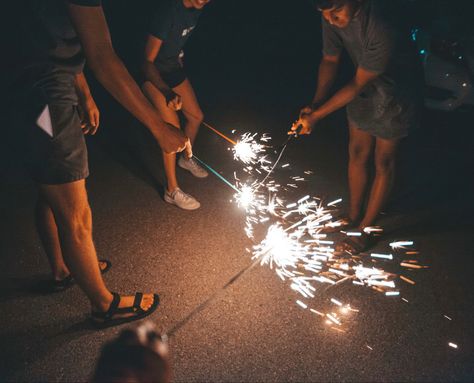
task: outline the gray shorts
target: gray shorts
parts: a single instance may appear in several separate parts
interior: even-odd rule
[[[423,101],[421,93],[417,93],[417,88],[403,90],[394,95],[380,87],[369,87],[356,97],[352,102],[347,105],[347,118],[360,129],[373,136],[388,140],[399,139],[407,136],[415,129],[419,127]]]
[[[12,110],[12,128],[17,130],[15,137],[19,149],[22,153],[27,167],[33,179],[40,184],[64,184],[84,179],[89,175],[87,149],[80,119],[78,114],[77,99],[72,76],[68,75],[61,78],[51,84],[43,84],[37,83],[32,86],[21,89],[20,96],[15,99]]]

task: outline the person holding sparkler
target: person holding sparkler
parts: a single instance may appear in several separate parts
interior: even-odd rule
[[[182,48],[195,28],[202,10],[210,0],[163,0],[160,4],[152,18],[146,43],[143,70],[145,81],[142,87],[145,94],[161,115],[165,121],[179,129],[180,123],[177,111],[182,110],[186,121],[184,130],[193,145],[203,119],[203,115],[192,86],[183,69],[182,59],[183,55]],[[180,189],[176,176],[176,154],[163,152],[164,167],[167,180],[164,197],[165,201],[186,210],[194,210],[200,207],[200,203],[193,197]],[[194,159],[180,156],[177,165],[189,171],[196,177],[205,178],[208,174]]]
[[[399,2],[391,0],[313,0],[314,5],[322,14],[323,57],[319,67],[319,75],[317,89],[311,105],[301,110],[300,116],[289,133],[310,134],[313,128],[320,120],[342,107],[346,106],[350,136],[348,176],[350,199],[348,215],[340,220],[338,229],[359,228],[361,235],[346,238],[340,249],[356,253],[366,250],[371,244],[370,234],[363,231],[374,224],[389,195],[394,180],[396,155],[401,140],[418,125],[422,101],[422,72],[415,48],[410,38],[409,27],[403,25],[402,21],[408,18],[400,12]],[[329,98],[329,93],[336,77],[343,48],[347,51],[356,68],[353,79]],[[368,165],[373,155],[375,165],[375,178],[369,186]],[[367,207],[363,211],[363,203],[370,185]]]
[[[82,71],[86,60],[92,72],[103,86],[129,111],[149,129],[164,151],[171,154],[188,148],[188,156],[192,155],[189,140],[184,134],[166,124],[146,98],[114,51],[100,0],[51,0],[47,1],[22,1],[17,17],[22,31],[22,52],[14,82],[14,124],[18,125],[19,140],[26,157],[29,169],[38,186],[39,196],[37,207],[37,227],[52,268],[54,290],[61,291],[77,283],[89,300],[92,311],[91,318],[98,326],[108,326],[142,318],[155,311],[159,303],[159,295],[137,293],[133,296],[123,296],[109,291],[101,275],[110,264],[98,261],[92,235],[92,219],[85,182],[89,172],[86,145],[83,134],[95,134],[99,124],[99,114]],[[80,106],[83,113],[79,114]]]

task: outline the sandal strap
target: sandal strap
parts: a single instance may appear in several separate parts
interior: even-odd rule
[[[135,295],[133,305],[126,307],[121,307],[123,308],[118,307],[121,299],[120,295],[116,293],[112,293],[113,295],[113,299],[110,305],[108,310],[105,312],[92,312],[92,317],[106,321],[110,320],[114,315],[119,314],[131,313],[136,314],[142,314],[146,312],[146,310],[141,309],[141,305],[143,297],[143,293],[137,292]]]
[[[73,282],[73,278],[71,274],[68,275],[68,276],[60,280],[53,280],[53,283],[54,287],[59,288],[66,288],[70,286]]]
[[[145,311],[141,308],[141,304],[143,296],[143,293],[137,292],[135,295],[134,301],[132,306],[129,306],[121,308],[116,308],[115,312],[112,314],[122,313],[120,314],[127,313],[141,313]]]
[[[142,300],[143,296],[143,293],[139,292],[138,291],[135,295],[134,303],[133,304],[133,308],[137,309],[138,310],[142,310],[141,307]]]
[[[145,311],[141,308],[141,304],[143,296],[143,293],[137,292],[135,295],[134,301],[132,306],[123,307],[121,308],[117,307],[111,314],[110,317],[114,315],[114,314],[135,313],[141,313]]]

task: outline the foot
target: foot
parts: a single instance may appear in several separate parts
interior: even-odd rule
[[[350,217],[346,216],[340,216],[339,217],[335,217],[332,221],[324,225],[324,226],[321,230],[322,233],[334,233],[349,229],[355,226],[355,222]]]
[[[367,233],[360,229],[360,236],[347,236],[340,244],[336,246],[336,252],[339,253],[347,252],[352,255],[356,255],[366,251],[370,249],[375,244],[373,235]]]
[[[62,275],[55,276],[51,282],[51,292],[61,292],[73,286],[75,282],[72,276],[68,270],[64,270],[66,271],[60,274]],[[99,260],[98,262],[100,270],[102,274],[106,273],[111,267],[111,262],[107,260]]]
[[[194,158],[187,159],[182,155],[181,155],[178,160],[178,164],[180,167],[189,171],[196,177],[200,178],[204,178],[208,176],[208,172],[199,165]]]
[[[149,315],[156,310],[159,304],[159,296],[156,294],[149,294],[137,293],[133,296],[121,296],[116,293],[112,293],[112,299],[105,307],[97,308],[93,308],[92,311],[91,317],[94,323],[99,327],[107,327],[116,325],[141,319]]]
[[[170,192],[167,190],[165,191],[164,200],[169,203],[177,206],[182,209],[187,210],[195,210],[199,208],[200,204],[195,198],[188,194],[184,192],[179,188],[176,188],[174,191]]]

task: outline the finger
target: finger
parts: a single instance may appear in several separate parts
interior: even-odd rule
[[[185,153],[188,159],[192,158],[193,154],[192,150],[192,146],[190,140],[188,139],[186,143],[185,149]]]
[[[97,109],[94,114],[94,122],[95,130],[97,130],[100,124],[100,113]]]
[[[179,111],[181,108],[181,103],[177,100],[175,98],[174,105],[174,109],[175,111]]]

